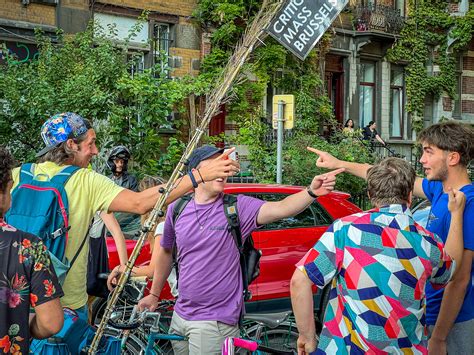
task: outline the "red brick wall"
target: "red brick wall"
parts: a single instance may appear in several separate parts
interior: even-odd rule
[[[465,94],[474,94],[474,77],[462,77],[462,93]]]
[[[202,33],[201,38],[201,59],[205,57],[206,55],[210,53],[211,49],[211,45],[210,34],[208,33]]]
[[[474,114],[474,100],[462,100],[462,111],[463,113],[467,113]]]
[[[474,57],[470,57],[466,56],[464,57],[463,58],[463,70],[473,70],[474,72]]]
[[[443,107],[443,111],[452,111],[453,108],[452,103],[452,99],[448,97],[443,97],[442,99]]]
[[[24,7],[19,0],[0,0],[0,18],[3,18],[12,20],[23,21],[38,24],[56,26],[56,7],[51,5],[37,4],[32,3]]]
[[[100,0],[99,3],[104,3],[121,6],[129,7],[137,9],[145,9],[153,11],[161,12],[166,14],[170,14],[184,16],[191,16],[193,11],[196,7],[197,3],[197,0],[171,0],[167,1],[157,0]]]
[[[448,11],[451,13],[458,12],[459,10],[459,3],[449,3],[448,6]]]

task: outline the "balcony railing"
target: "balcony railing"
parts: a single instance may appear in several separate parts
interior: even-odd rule
[[[400,15],[400,10],[396,9],[391,6],[383,5],[375,5],[363,6],[359,5],[353,8],[354,20],[354,27],[356,31],[379,31],[396,34],[399,34],[404,24],[404,17]]]

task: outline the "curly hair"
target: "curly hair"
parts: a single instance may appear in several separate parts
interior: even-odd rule
[[[8,150],[4,147],[0,145],[0,191],[3,192],[6,190],[8,182],[11,181],[12,177],[11,175],[11,171],[14,166],[15,162],[12,156]]]
[[[423,130],[418,137],[418,141],[436,146],[438,148],[444,151],[460,153],[460,163],[464,166],[468,166],[470,162],[474,157],[474,129],[467,124],[451,120],[448,121],[432,125]]]
[[[408,202],[410,193],[413,190],[416,174],[412,166],[406,161],[400,158],[389,157],[382,160],[367,171],[367,180],[368,192],[370,200],[373,205],[378,207],[391,204],[402,204]]]

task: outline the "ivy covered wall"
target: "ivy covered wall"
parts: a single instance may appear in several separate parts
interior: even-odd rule
[[[464,16],[453,15],[449,10],[449,2],[440,0],[408,0],[409,16],[396,44],[387,54],[387,59],[392,62],[406,63],[406,85],[407,101],[406,110],[411,114],[413,130],[420,131],[423,127],[423,116],[426,96],[431,95],[438,100],[444,92],[452,99],[456,99],[460,92],[456,93],[457,77],[456,59],[467,47],[471,40],[474,29],[474,10],[472,6]]]

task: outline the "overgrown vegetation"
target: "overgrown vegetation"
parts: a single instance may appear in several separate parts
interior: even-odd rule
[[[226,106],[227,118],[237,123],[240,128],[236,137],[224,137],[227,144],[243,144],[248,146],[252,172],[259,182],[275,182],[276,156],[276,145],[274,140],[269,138],[272,130],[269,120],[271,113],[265,114],[263,104],[267,88],[271,88],[270,92],[295,95],[296,107],[295,127],[284,143],[283,182],[289,184],[307,185],[311,177],[320,170],[315,167],[315,155],[306,150],[306,146],[320,147],[343,159],[365,161],[371,160],[364,146],[356,143],[348,144],[335,135],[330,143],[321,137],[322,125],[335,128],[332,106],[325,92],[320,70],[320,60],[329,49],[333,34],[328,32],[304,62],[296,58],[271,38],[265,38],[265,44],[256,49],[250,62],[246,64],[243,71],[247,75],[247,80],[234,87],[232,102]],[[200,80],[212,81],[216,77],[234,48],[236,42],[260,5],[260,1],[250,0],[201,0],[198,4],[195,14],[198,22],[205,31],[212,32],[212,52],[204,59]],[[347,176],[338,180],[338,189],[353,192],[361,191],[364,185],[363,181],[357,178]]]
[[[444,92],[454,99],[456,95],[456,58],[461,50],[464,50],[471,40],[474,29],[474,9],[471,5],[469,12],[464,16],[452,16],[448,11],[448,2],[441,0],[410,0],[408,4],[409,8],[409,16],[403,29],[400,38],[394,47],[388,52],[387,59],[393,62],[407,62],[406,70],[407,112],[412,113],[413,128],[418,131],[423,128],[423,111],[426,97],[431,94],[437,99]],[[439,67],[439,71],[435,74],[427,70],[427,64]]]
[[[149,174],[168,175],[177,160],[176,148],[183,145],[177,140],[170,141],[170,148],[167,153],[162,153],[164,146],[169,144],[158,133],[161,126],[167,123],[167,118],[180,102],[192,89],[192,85],[184,80],[169,80],[162,66],[146,70],[142,73],[130,74],[129,69],[134,60],[126,60],[127,43],[120,47],[108,38],[115,32],[114,28],[105,29],[91,23],[86,31],[73,36],[61,37],[56,45],[50,39],[39,34],[37,36],[39,51],[38,59],[19,64],[7,53],[5,59],[6,63],[0,72],[0,141],[6,142],[19,162],[34,161],[34,155],[43,145],[40,135],[40,127],[47,118],[56,113],[66,111],[76,112],[94,122],[103,154],[114,144],[124,144],[131,149],[134,159],[134,170]],[[100,163],[105,159],[96,159],[101,170]]]

